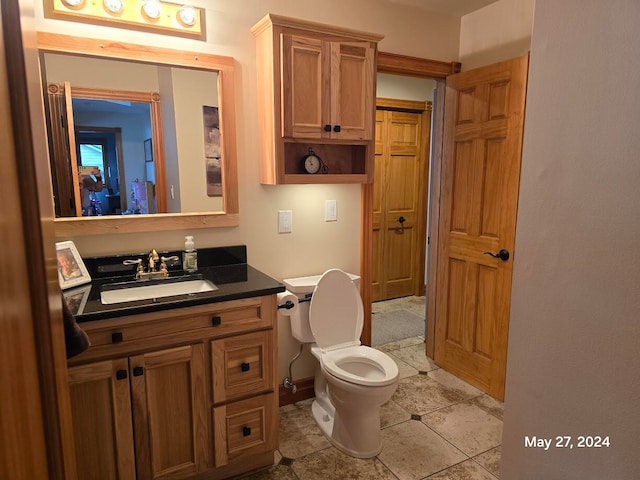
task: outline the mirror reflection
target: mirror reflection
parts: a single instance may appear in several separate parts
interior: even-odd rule
[[[177,67],[45,52],[42,56],[43,73],[47,86],[47,108],[54,198],[57,216],[64,217],[150,214],[161,213],[212,212],[223,211],[222,139],[220,133],[218,72]]]

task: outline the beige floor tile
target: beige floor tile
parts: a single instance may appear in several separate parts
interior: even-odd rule
[[[391,351],[390,353],[420,371],[430,371],[439,368],[433,361],[426,356],[424,343],[410,346]]]
[[[380,420],[381,428],[383,428],[403,422],[408,420],[411,418],[411,414],[405,410],[392,400],[391,400],[381,407],[380,412]]]
[[[359,459],[348,456],[333,447],[306,456],[293,462],[292,467],[294,472],[300,480],[319,480],[342,479],[377,480],[396,480],[392,473],[377,458],[365,459]]]
[[[428,372],[428,376],[450,389],[457,391],[467,398],[475,397],[483,395],[482,391],[458,378],[445,370],[439,369]]]
[[[295,403],[292,408],[283,412],[281,408],[280,421],[279,450],[283,457],[296,458],[329,447],[330,443],[325,437],[315,422],[311,414],[311,405],[309,401]]]
[[[468,460],[451,467],[438,473],[428,477],[429,480],[495,480],[495,477],[488,472],[479,465],[471,460]]]
[[[395,362],[398,367],[399,375],[399,379],[403,379],[418,374],[419,372],[417,369],[395,356],[389,352],[384,352]]]
[[[437,432],[469,456],[473,456],[491,449],[501,444],[502,436],[502,421],[470,402],[466,401],[436,411],[423,416],[421,421]]]
[[[501,456],[501,448],[500,446],[485,452],[473,458],[473,459],[496,477],[499,477]]]
[[[411,414],[422,415],[452,404],[460,402],[468,398],[457,391],[451,390],[426,375],[416,375],[399,381],[397,389],[391,399]]]
[[[383,450],[377,457],[401,480],[418,480],[462,461],[466,458],[464,454],[419,421],[409,421],[382,430],[383,442]]]
[[[497,418],[501,420],[503,419],[503,403],[486,394],[480,397],[474,398],[473,401],[474,404],[483,409]]]
[[[388,352],[396,350],[410,346],[421,345],[424,349],[424,340],[419,337],[410,337],[397,341],[391,342],[381,345],[374,347],[382,351]]]

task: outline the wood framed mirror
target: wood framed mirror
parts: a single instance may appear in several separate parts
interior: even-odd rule
[[[43,80],[47,88],[45,106],[47,112],[51,161],[52,192],[65,202],[65,208],[56,205],[56,237],[168,230],[237,226],[239,221],[236,137],[234,58],[180,50],[38,32],[38,42]],[[78,122],[72,118],[59,121],[67,130],[69,140],[65,146],[60,134],[54,135],[52,125],[74,108],[76,99],[88,103],[99,100],[118,106],[127,103],[145,103],[144,98],[148,98],[150,125],[143,139],[135,142],[136,154],[124,153],[123,138],[115,150],[118,159],[111,162],[105,157],[101,163],[106,187],[120,209],[110,207],[107,215],[85,216],[76,204],[81,197],[77,194],[79,169],[83,165],[74,154],[79,153],[79,132],[94,133],[112,129],[116,139],[119,129],[102,126],[88,128],[86,117]],[[130,87],[118,79],[141,77],[138,73],[125,73],[112,77],[108,88],[69,82],[54,74],[55,57],[76,62],[76,69],[89,73],[101,69],[105,72],[122,67],[108,62],[117,62],[134,69],[158,69],[159,92]],[[152,188],[147,210],[135,209],[140,204],[131,201],[138,186],[135,182],[144,182]],[[212,194],[207,181],[211,157],[219,167],[221,180],[216,193]],[[133,157],[145,167],[147,172],[118,174],[118,167],[124,171],[123,158]],[[202,94],[188,112],[177,113],[187,102],[179,97],[181,92],[198,92]],[[215,110],[217,126],[214,153],[207,142],[210,128],[207,120]],[[195,145],[196,152],[180,151],[180,144]],[[65,99],[52,102],[51,90],[56,90]],[[180,128],[191,136],[187,139],[178,138]],[[61,184],[70,190],[65,198],[60,192]],[[69,73],[72,68],[64,64],[56,68]],[[66,152],[61,159],[60,150]]]

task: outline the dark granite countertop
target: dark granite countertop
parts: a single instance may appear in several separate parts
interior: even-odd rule
[[[78,323],[96,320],[219,302],[279,293],[285,290],[284,285],[246,263],[246,246],[240,246],[201,249],[198,250],[198,270],[196,274],[185,273],[181,268],[181,261],[167,263],[170,274],[169,279],[139,281],[140,285],[176,280],[186,275],[199,277],[210,281],[218,288],[213,291],[142,300],[105,305],[101,302],[100,295],[103,287],[125,282],[134,282],[135,266],[122,266],[122,260],[141,258],[147,254],[122,255],[106,257],[83,258],[93,282],[63,292],[65,299]],[[164,256],[181,255],[181,252],[157,252]]]

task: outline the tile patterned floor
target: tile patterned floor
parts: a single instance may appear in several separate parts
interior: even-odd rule
[[[424,337],[413,337],[377,347],[389,354],[399,366],[400,378],[398,388],[391,400],[381,408],[381,424],[384,448],[377,457],[370,459],[355,459],[340,452],[327,441],[311,416],[311,399],[280,408],[280,446],[273,466],[241,478],[248,480],[319,480],[341,479],[384,480],[497,480],[499,472],[500,452],[502,432],[502,404],[437,366],[425,355]],[[375,308],[396,309],[403,300],[403,307],[424,314],[424,297],[411,297],[373,304]]]

